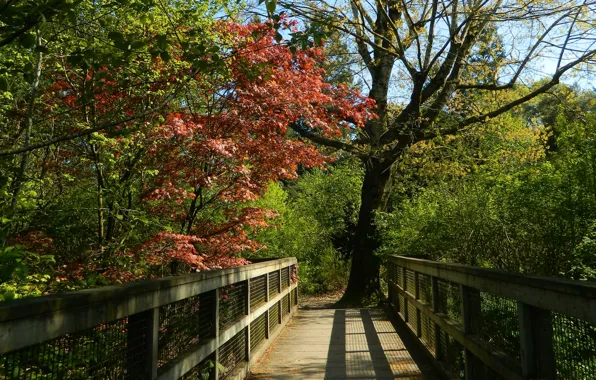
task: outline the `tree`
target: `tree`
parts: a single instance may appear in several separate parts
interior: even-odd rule
[[[323,140],[340,134],[346,118],[359,127],[372,115],[373,102],[344,85],[327,83],[320,65],[325,59],[320,48],[293,49],[276,41],[276,33],[269,23],[241,24],[225,21],[185,19],[198,11],[195,6],[183,2],[164,16],[160,7],[139,11],[139,19],[115,11],[122,18],[100,13],[104,6],[111,10],[112,4],[82,9],[72,34],[67,33],[44,47],[44,68],[31,122],[33,138],[27,140],[5,116],[2,128],[9,132],[2,141],[6,160],[0,174],[23,189],[20,193],[0,192],[0,206],[8,208],[11,199],[17,199],[12,216],[1,221],[11,226],[7,237],[0,245],[26,241],[33,230],[40,242],[47,237],[56,248],[60,282],[86,287],[108,282],[125,282],[143,278],[246,264],[240,256],[261,246],[250,235],[256,230],[268,226],[275,213],[250,204],[265,192],[270,182],[296,178],[298,170],[322,165],[331,159],[308,142],[299,141],[286,127],[297,122],[315,126],[324,132]],[[31,160],[18,177],[14,175],[20,156]],[[280,19],[283,28],[293,28],[293,24]],[[79,28],[79,24],[87,24],[90,36]],[[29,54],[41,50],[24,48]]]
[[[363,129],[353,129],[354,138],[336,139],[322,139],[316,126],[294,125],[294,129],[302,138],[356,154],[362,159],[365,168],[359,216],[353,248],[351,273],[344,300],[361,300],[378,292],[380,260],[374,255],[379,243],[374,214],[386,209],[397,161],[416,143],[444,135],[454,134],[505,113],[548,91],[557,85],[565,74],[591,68],[596,52],[592,41],[596,33],[594,26],[595,4],[589,1],[534,1],[530,3],[478,0],[466,2],[377,0],[368,2],[349,0],[342,2],[302,2],[285,0],[278,2],[291,12],[309,23],[341,31],[351,37],[369,77],[369,97],[375,101],[377,118],[367,122]],[[477,97],[490,96],[499,100],[466,108],[471,96]],[[403,103],[391,104],[389,98],[392,92],[406,99]],[[496,56],[486,60],[488,51],[498,46]]]

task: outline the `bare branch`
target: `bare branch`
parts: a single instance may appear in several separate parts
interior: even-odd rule
[[[324,137],[318,134],[300,126],[298,123],[292,123],[288,126],[302,137],[307,139],[314,143],[337,149],[346,151],[354,154],[359,157],[365,157],[365,154],[360,149],[353,145],[336,140]]]

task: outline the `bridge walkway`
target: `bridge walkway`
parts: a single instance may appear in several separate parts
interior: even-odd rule
[[[309,310],[302,307],[278,337],[251,370],[251,380],[321,379],[440,379],[435,373],[431,363],[418,347],[402,321],[389,321],[386,311],[379,309],[319,309]]]

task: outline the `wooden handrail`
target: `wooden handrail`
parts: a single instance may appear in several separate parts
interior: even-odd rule
[[[268,260],[240,267],[140,282],[119,286],[113,286],[55,295],[13,301],[0,304],[0,377],[11,378],[6,365],[22,365],[15,362],[19,356],[9,356],[16,352],[35,351],[38,345],[61,345],[63,337],[116,323],[124,323],[118,334],[124,334],[128,342],[125,374],[130,378],[163,379],[178,378],[209,357],[218,358],[219,349],[233,339],[244,338],[244,364],[235,369],[235,378],[242,378],[247,373],[249,365],[256,360],[276,334],[269,331],[269,311],[276,308],[280,315],[279,324],[285,324],[297,309],[297,282],[292,281],[292,268],[296,268],[296,258]],[[211,316],[203,323],[211,329],[210,335],[201,337],[198,345],[194,344],[192,350],[187,351],[164,363],[164,359],[158,357],[161,332],[160,321],[160,310],[165,306],[196,297],[197,307],[204,311],[212,310]],[[244,313],[230,325],[220,327],[220,291],[239,284],[246,290],[235,298],[244,304]],[[258,347],[257,352],[251,352],[251,323],[266,320],[266,342]],[[273,273],[280,279],[283,270],[287,275],[283,277],[286,282],[269,295],[269,274]],[[257,278],[265,285],[264,294],[250,295],[251,280]],[[213,304],[205,304],[198,300],[208,296],[214,300]],[[250,306],[252,297],[256,297],[254,311]],[[134,342],[147,342],[136,346]],[[101,351],[110,347],[97,347]],[[80,349],[75,346],[68,350]],[[28,361],[24,366],[32,366]]]
[[[556,365],[553,338],[553,313],[594,326],[596,325],[596,283],[532,276],[464,265],[440,262],[400,256],[389,256],[387,262],[389,299],[398,315],[408,324],[417,338],[424,341],[428,352],[440,364],[446,354],[441,351],[441,334],[445,334],[463,346],[464,370],[467,379],[486,379],[488,369],[508,379],[555,379],[559,370]],[[516,359],[498,349],[481,334],[483,319],[482,298],[484,294],[501,299],[515,306],[519,331],[519,351]],[[439,306],[447,304],[446,295],[439,295],[439,282],[452,288],[457,286],[457,296],[451,299],[451,308],[460,318],[451,317]],[[420,276],[425,276],[430,283],[431,300],[420,298]],[[423,319],[431,322],[436,334],[431,338],[422,336],[421,325]],[[414,278],[414,289],[405,277]],[[429,347],[430,341],[434,341],[434,347]],[[596,372],[596,362],[591,364]],[[596,339],[592,344],[596,349]],[[449,377],[449,371],[445,370],[445,374]]]

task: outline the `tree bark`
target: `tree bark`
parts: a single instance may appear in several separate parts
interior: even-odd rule
[[[376,294],[380,291],[379,275],[380,267],[380,261],[374,254],[380,243],[375,222],[375,216],[378,211],[383,211],[386,206],[386,188],[391,182],[391,165],[376,158],[372,158],[365,163],[365,171],[361,193],[361,202],[352,250],[352,258],[351,269],[347,288],[343,300],[349,302],[359,303]]]

